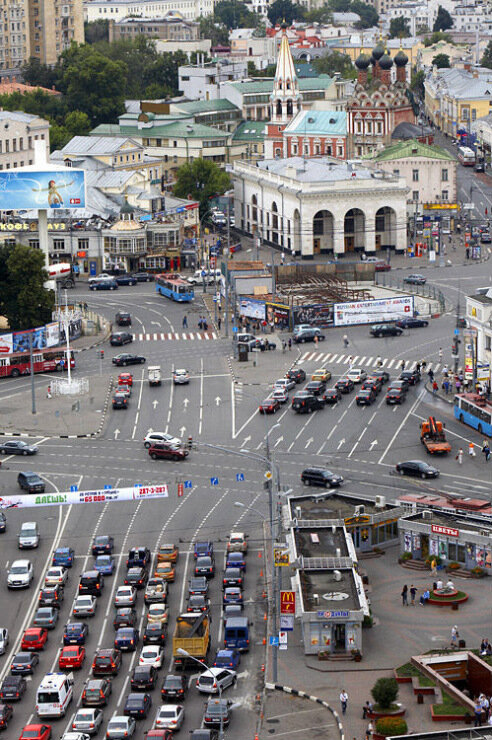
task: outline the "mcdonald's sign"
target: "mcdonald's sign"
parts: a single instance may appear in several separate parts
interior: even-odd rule
[[[290,614],[295,615],[295,611],[296,599],[295,591],[280,591],[280,614]]]

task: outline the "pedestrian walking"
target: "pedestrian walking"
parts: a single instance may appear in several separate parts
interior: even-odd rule
[[[222,321],[220,315],[218,318],[218,328],[220,332],[221,329],[221,325]]]
[[[427,374],[428,374],[429,380],[432,381],[434,380],[434,373],[432,369],[433,368],[430,368]]]
[[[346,713],[348,702],[348,695],[345,689],[342,689],[341,693],[340,694],[340,701],[341,705],[342,715],[345,715]]]
[[[456,460],[457,460],[459,465],[461,465],[463,461],[463,450],[464,449],[460,448],[457,455],[456,456]]]
[[[401,594],[402,600],[402,605],[404,606],[408,606],[408,586],[405,584],[403,587]]]
[[[372,703],[368,699],[362,709],[362,719],[366,719],[368,715],[372,712]]]
[[[457,625],[454,625],[451,630],[451,643],[450,643],[452,647],[457,647],[458,645],[459,634]]]
[[[281,265],[283,266],[285,262],[285,255],[282,251],[281,258]]]
[[[200,316],[198,320],[198,327],[201,331],[202,327],[202,317]]]
[[[446,378],[443,382],[442,386],[444,390],[446,395],[448,395],[450,387],[450,384],[448,379]]]
[[[182,325],[183,329],[188,328],[188,323],[187,316],[185,315],[183,316]]]
[[[410,591],[411,601],[411,605],[414,606],[415,606],[415,600],[417,592],[417,588],[413,585],[415,584],[411,584]]]
[[[421,363],[422,371],[425,372],[427,365],[427,364],[426,360],[422,360]]]
[[[374,727],[371,721],[369,721],[366,731],[366,740],[371,740],[374,731]]]
[[[433,558],[431,562],[431,572],[433,576],[437,575],[437,563],[435,558]]]
[[[436,380],[434,380],[432,384],[432,390],[434,397],[437,393],[438,389],[438,385]]]
[[[282,340],[282,352],[285,353],[287,345],[288,344],[284,341],[286,340]]]
[[[349,356],[348,361],[349,367],[352,367],[354,360],[353,356],[351,356],[353,355]]]
[[[470,248],[468,247],[466,247],[466,259],[469,260],[470,256]]]
[[[441,347],[439,349],[439,362],[442,363],[443,355],[443,351]]]
[[[292,347],[292,339],[290,338],[289,337],[288,344],[289,351],[291,351]]]
[[[376,361],[376,363],[377,367],[381,367],[382,363],[382,359],[381,356],[377,356]]]
[[[400,365],[401,363],[401,367],[402,373],[405,369],[406,365],[406,361],[403,359],[402,358]]]
[[[347,335],[344,335],[343,338],[343,342],[345,347],[348,347],[349,343],[349,341]]]
[[[475,457],[476,455],[473,442],[470,442],[469,445],[468,450],[469,448],[469,456],[471,457]]]
[[[487,443],[482,446],[482,451],[485,457],[485,461],[488,462],[490,458],[490,448],[488,443]]]
[[[207,331],[208,329],[208,324],[204,317],[203,319],[202,323],[202,327],[203,331]]]
[[[421,368],[421,364],[422,363],[418,362],[416,364],[416,372],[419,373],[420,373]]]
[[[475,698],[474,713],[474,726],[476,727],[480,727],[482,723],[482,706],[478,698],[476,700]]]
[[[315,345],[317,348],[318,344],[318,335],[315,335],[314,340]]]
[[[52,398],[51,391],[51,386],[49,385],[48,384],[46,397],[47,399],[51,399]]]

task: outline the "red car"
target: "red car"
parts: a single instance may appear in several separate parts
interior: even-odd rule
[[[71,645],[65,647],[61,650],[58,663],[60,669],[64,670],[68,669],[81,668],[85,659],[85,647],[78,645]]]
[[[184,460],[189,454],[188,450],[171,443],[163,442],[159,442],[151,445],[148,451],[149,454],[152,459],[170,459],[175,461]]]
[[[276,399],[272,397],[269,397],[262,402],[259,406],[259,412],[264,414],[271,413],[276,413],[277,410],[280,409],[280,402]]]
[[[39,628],[36,627],[25,630],[21,644],[21,649],[26,651],[43,650],[48,638],[48,630],[44,628]]]
[[[166,729],[152,729],[147,731],[145,735],[145,740],[171,740],[174,736],[172,730]]]
[[[41,724],[29,724],[24,727],[18,740],[48,740],[51,738],[52,730],[51,725]]]
[[[133,375],[130,373],[124,372],[126,373],[120,373],[118,377],[118,385],[122,385],[133,386]]]
[[[375,271],[378,272],[382,272],[391,270],[391,265],[390,265],[382,260],[374,263]]]

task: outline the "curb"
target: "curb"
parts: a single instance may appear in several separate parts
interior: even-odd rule
[[[337,724],[340,734],[341,740],[344,740],[344,736],[343,727],[338,712],[331,707],[327,702],[315,696],[311,695],[304,691],[291,688],[283,685],[265,682],[265,689],[270,690],[278,690],[288,694],[305,698],[315,703],[319,704],[331,712]]]
[[[108,339],[110,335],[112,330],[111,323],[109,323],[109,327],[103,338],[86,347],[80,348],[81,349],[73,348],[74,353],[78,353],[96,348],[102,344]]]

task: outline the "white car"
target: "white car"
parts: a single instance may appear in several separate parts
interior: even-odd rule
[[[107,273],[100,273],[96,276],[89,277],[88,282],[90,285],[92,282],[96,282],[106,280],[113,280],[114,276],[110,275]]]
[[[114,715],[109,722],[107,726],[106,738],[109,740],[123,740],[134,735],[136,727],[136,722],[134,718],[120,715]]]
[[[151,603],[147,615],[147,619],[148,623],[161,622],[168,623],[168,608],[166,604],[162,603]]]
[[[34,576],[33,565],[28,559],[21,559],[13,562],[9,570],[7,577],[7,585],[8,589],[26,588],[30,586]]]
[[[45,576],[45,586],[60,584],[64,586],[68,579],[68,569],[62,566],[51,566],[48,570]]]
[[[90,734],[74,731],[68,731],[61,736],[61,740],[90,740]]]
[[[184,717],[184,707],[181,705],[164,705],[159,708],[154,722],[153,729],[169,729],[176,731],[180,729],[183,723]]]
[[[136,602],[137,598],[137,593],[136,589],[132,586],[120,586],[117,590],[114,597],[114,605],[117,607],[130,606],[134,606]]]
[[[288,391],[281,388],[275,388],[272,393],[271,397],[277,400],[282,404],[287,402],[289,398]]]
[[[94,616],[96,611],[97,605],[97,598],[94,596],[85,594],[83,595],[77,596],[74,602],[72,610],[72,615],[75,617],[90,617]]]
[[[200,675],[196,682],[197,689],[202,693],[215,694],[219,694],[219,686],[222,691],[236,683],[237,679],[237,675],[236,671],[229,669],[216,667],[212,667]]]
[[[74,730],[86,732],[90,735],[94,735],[98,733],[103,721],[103,713],[101,709],[95,708],[80,708],[76,713],[72,721],[72,729]]]
[[[273,387],[275,389],[279,388],[288,391],[295,387],[296,384],[294,380],[286,378],[281,378],[276,380]]]
[[[150,665],[156,668],[162,667],[162,663],[164,656],[164,652],[161,646],[155,645],[150,645],[143,647],[139,659],[139,665]]]
[[[188,371],[185,369],[176,369],[173,373],[173,384],[188,384],[190,379]]]
[[[167,442],[171,444],[181,444],[181,439],[170,434],[162,432],[149,432],[144,439],[144,446],[147,450],[153,444],[161,442]]]
[[[0,655],[4,654],[9,643],[9,633],[7,628],[0,628]]]
[[[346,374],[346,377],[351,380],[355,383],[362,383],[367,377],[366,371],[361,368],[350,368]]]

